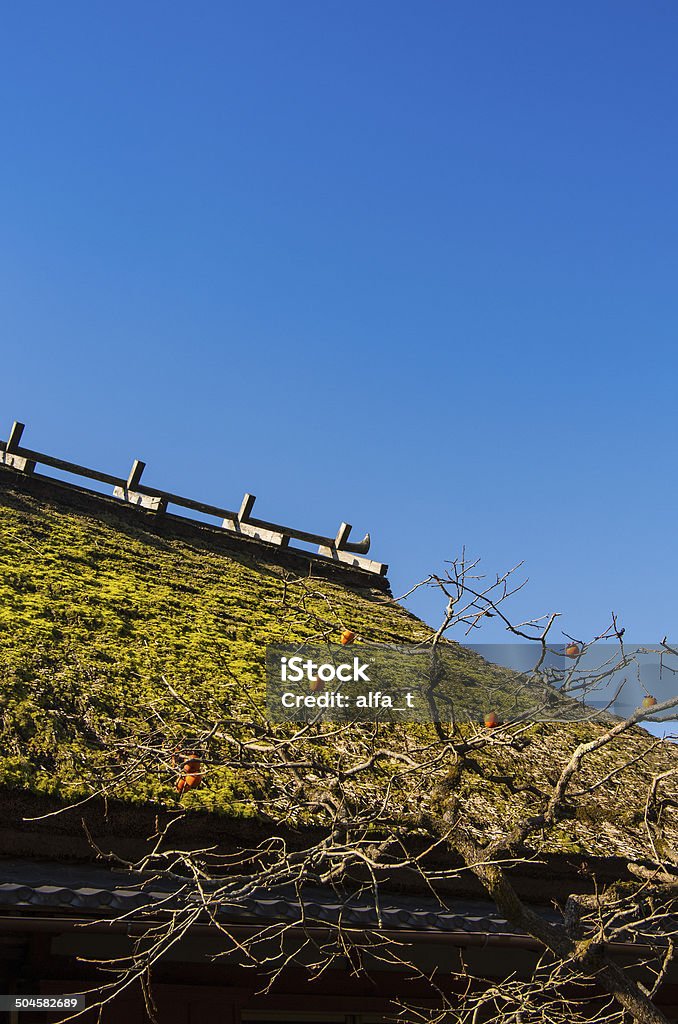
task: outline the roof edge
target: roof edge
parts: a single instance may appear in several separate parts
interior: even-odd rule
[[[63,506],[76,513],[98,516],[103,512],[114,515],[123,523],[140,527],[152,535],[202,542],[213,551],[228,554],[246,554],[257,560],[291,569],[304,576],[313,575],[362,588],[379,590],[391,596],[391,591],[387,576],[316,552],[287,547],[225,529],[216,525],[168,512],[162,514],[82,486],[36,473],[26,474],[5,465],[0,465],[0,489],[11,492],[26,493],[46,502]]]

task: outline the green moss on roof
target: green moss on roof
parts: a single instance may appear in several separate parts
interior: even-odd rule
[[[70,797],[86,792],[111,774],[111,749],[132,737],[145,738],[154,715],[170,729],[175,705],[164,680],[194,702],[216,703],[233,716],[252,717],[252,707],[263,707],[263,661],[265,644],[329,638],[337,641],[346,625],[371,642],[420,640],[427,632],[423,624],[394,602],[382,588],[344,573],[344,582],[292,571],[267,559],[261,548],[242,545],[242,553],[224,552],[197,535],[194,540],[156,533],[143,513],[133,523],[109,508],[92,515],[6,487],[0,487],[0,677],[2,687],[0,781]],[[245,812],[248,786],[243,786],[226,770],[190,798],[194,804]],[[130,799],[174,799],[173,774],[169,768],[164,774],[150,775],[115,794]],[[181,735],[167,735],[168,750],[184,739]]]
[[[187,704],[227,721],[232,734],[249,739],[254,721],[264,725],[264,645],[337,638],[346,626],[368,642],[422,641],[431,631],[392,599],[382,583],[363,574],[338,571],[326,576],[317,561],[300,556],[292,567],[288,557],[250,542],[226,548],[207,531],[190,530],[108,501],[77,502],[55,488],[17,483],[13,473],[2,472],[0,482],[0,785],[73,799],[109,786],[107,793],[125,801],[176,803],[171,753],[192,743],[168,682]],[[469,827],[486,836],[500,833],[534,812],[536,793],[551,785],[579,741],[594,737],[600,725],[534,725],[523,734],[522,749],[494,745],[474,751],[471,770],[459,774],[444,761],[429,769],[428,791],[415,797],[404,780],[391,788],[394,815],[414,829],[446,801],[459,800]],[[635,728],[620,743],[586,760],[579,783],[607,775],[604,782],[574,804],[550,834],[542,837],[540,850],[638,855],[648,846],[643,817],[644,794],[653,775],[676,765],[676,749]],[[211,739],[206,785],[188,795],[184,806],[240,816],[253,815],[276,789],[275,775],[246,760],[235,766],[233,744]],[[475,684],[497,686],[502,674],[471,652],[457,647],[465,678]],[[434,738],[431,726],[390,727],[402,749]],[[309,772],[299,792],[299,808],[312,807],[319,779]],[[312,749],[317,765],[338,755],[320,732]],[[401,767],[385,761],[367,784],[381,788]],[[131,763],[136,769],[120,784],[114,781]],[[613,773],[631,759],[634,764],[622,774]]]

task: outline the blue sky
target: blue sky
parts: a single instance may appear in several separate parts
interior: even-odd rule
[[[146,482],[233,508],[246,489],[257,494],[259,516],[331,533],[342,518],[373,534],[373,557],[389,562],[396,595],[467,547],[492,574],[524,558],[530,583],[514,604],[516,616],[559,610],[565,630],[587,640],[615,609],[633,638],[647,642],[677,634],[675,441],[678,215],[675,51],[678,17],[676,4],[402,3],[26,3],[4,9],[0,46],[3,159],[0,163],[1,436],[15,418],[27,421],[26,444],[121,474],[135,456],[147,460]],[[418,593],[411,607],[433,621],[443,609],[433,594]],[[493,623],[481,640],[501,638]]]

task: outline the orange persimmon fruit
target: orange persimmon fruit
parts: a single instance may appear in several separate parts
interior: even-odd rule
[[[176,781],[176,788],[180,796],[183,794],[184,790],[198,788],[202,782],[202,771],[200,759],[189,755],[184,761],[182,769],[182,773]]]

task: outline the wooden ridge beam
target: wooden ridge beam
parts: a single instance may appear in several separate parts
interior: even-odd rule
[[[370,535],[366,534],[362,540],[352,542],[348,540],[352,526],[342,521],[334,538],[256,518],[251,515],[256,497],[250,493],[245,494],[238,512],[182,496],[165,490],[147,487],[140,482],[146,465],[139,459],[134,461],[126,479],[20,446],[25,426],[22,422],[15,421],[6,442],[0,440],[0,465],[25,474],[32,474],[37,464],[112,486],[114,498],[158,514],[165,513],[169,504],[220,519],[222,528],[247,538],[286,548],[292,540],[318,546],[318,556],[385,576],[388,566],[364,557],[370,546]]]

